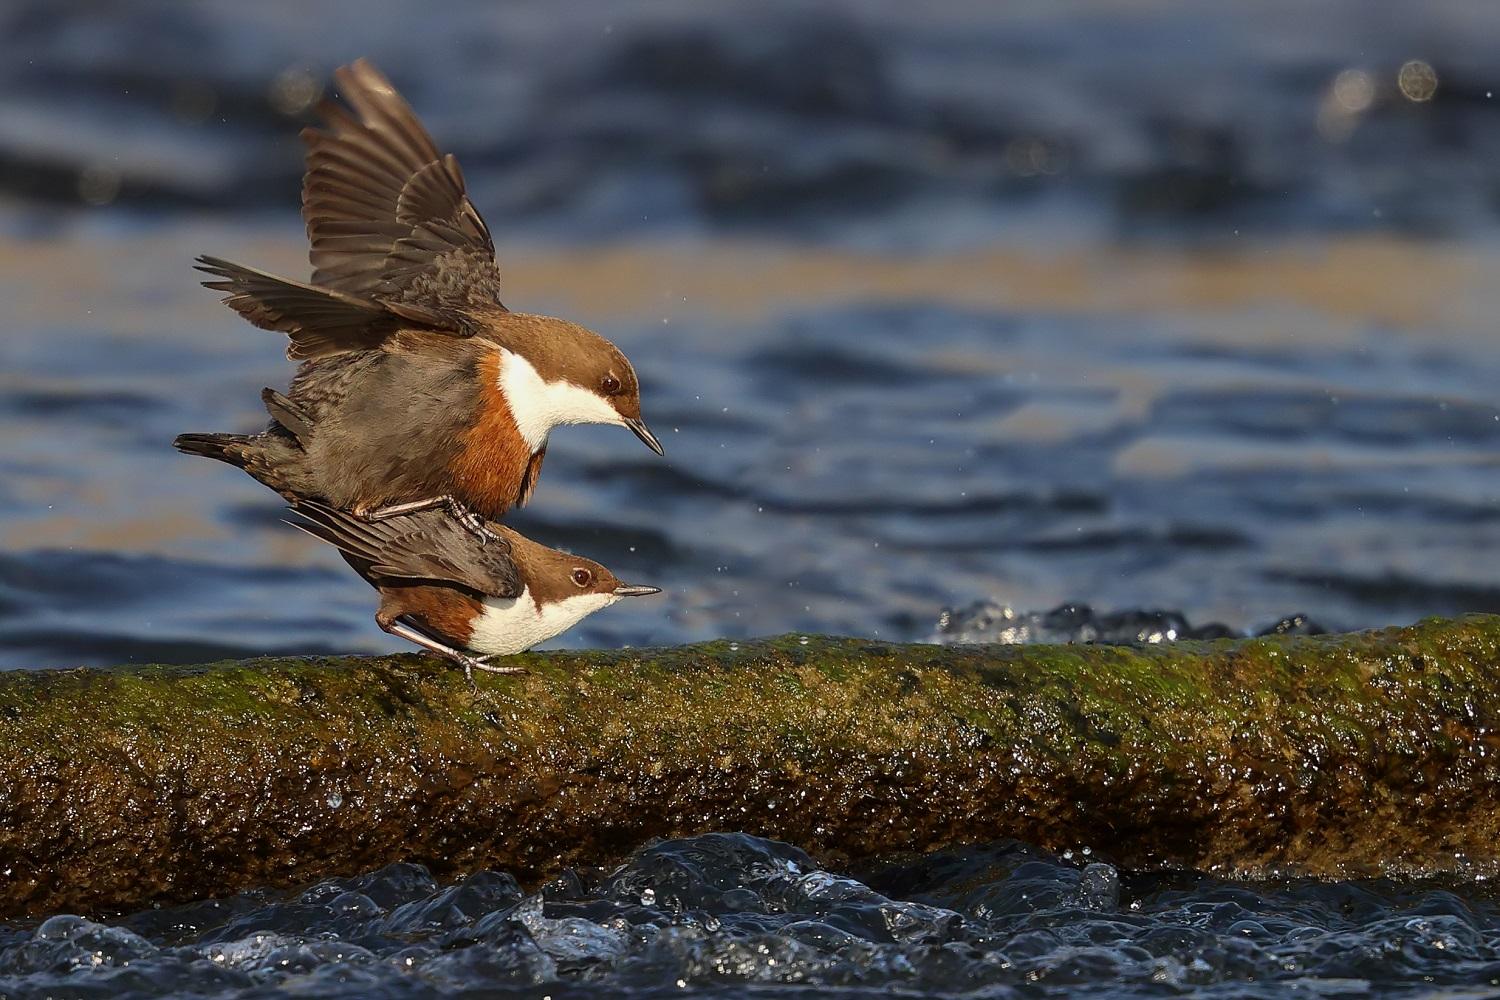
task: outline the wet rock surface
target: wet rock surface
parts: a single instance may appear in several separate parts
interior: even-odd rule
[[[1122,646],[911,646],[807,636],[637,651],[526,654],[527,677],[485,678],[474,696],[457,670],[418,658],[247,661],[198,667],[0,673],[0,910],[11,915],[107,909],[201,897],[237,887],[288,885],[397,860],[427,864],[438,878],[500,866],[530,886],[569,866],[609,864],[645,841],[741,827],[794,843],[831,866],[1011,836],[1052,849],[1098,842],[1123,866],[1179,865],[1253,874],[1488,870],[1500,832],[1500,765],[1490,747],[1500,710],[1500,619],[1478,617],[1368,633]]]
[[[395,864],[354,877],[329,879],[289,892],[257,892],[95,921],[68,915],[0,927],[0,994],[9,997],[301,996],[391,998],[443,995],[662,996],[692,993],[722,996],[982,996],[986,997],[1211,995],[1244,997],[1432,995],[1433,990],[1495,987],[1500,980],[1500,908],[1482,884],[1462,881],[1367,879],[1335,883],[1293,878],[1238,883],[1191,872],[1131,872],[1083,848],[1058,855],[1009,840],[941,851],[911,862],[852,873],[828,868],[792,845],[741,834],[712,834],[645,845],[616,869],[570,869],[531,893],[504,871],[481,871],[445,885],[419,865]]]

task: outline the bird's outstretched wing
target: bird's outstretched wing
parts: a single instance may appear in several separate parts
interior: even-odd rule
[[[213,280],[203,281],[204,287],[225,293],[224,303],[255,326],[288,334],[287,356],[295,361],[315,358],[350,350],[373,349],[400,326],[400,318],[378,303],[335,290],[301,283],[205,254],[198,258],[194,268],[211,276]]]
[[[438,509],[396,516],[376,523],[316,501],[298,499],[288,508],[301,519],[290,524],[333,546],[362,563],[376,582],[454,584],[482,595],[502,598],[519,596],[524,587],[509,544],[502,540],[484,542],[444,510]]]
[[[327,128],[303,130],[307,169],[303,182],[302,212],[310,241],[313,284],[364,298],[394,299],[444,311],[482,305],[499,309],[499,273],[489,230],[467,196],[463,175],[454,156],[441,153],[408,104],[376,68],[363,59],[335,71],[335,81],[348,107],[326,100],[318,108]]]
[[[376,349],[393,333],[405,327],[418,327],[462,337],[470,336],[474,330],[459,313],[432,310],[418,304],[366,299],[338,290],[295,281],[209,255],[196,258],[195,269],[213,277],[203,287],[225,293],[224,303],[257,327],[288,334],[287,358],[294,360],[311,360],[345,352]]]

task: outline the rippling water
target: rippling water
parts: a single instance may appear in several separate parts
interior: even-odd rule
[[[541,5],[452,4],[407,21],[355,5],[137,4],[118,9],[22,2],[3,14],[0,116],[0,286],[8,311],[0,353],[0,665],[19,667],[395,647],[371,622],[372,595],[327,552],[281,526],[276,498],[233,469],[174,454],[166,445],[178,431],[256,428],[260,386],[286,384],[281,337],[251,329],[196,285],[189,259],[207,251],[297,275],[307,267],[294,209],[301,158],[294,134],[331,65],[369,53],[398,81],[461,161],[501,243],[510,305],[587,321],[624,345],[643,375],[646,413],[669,449],[660,461],[618,429],[562,429],[523,530],[666,588],[664,597],[596,615],[561,642],[618,645],[814,630],[921,639],[937,636],[941,611],[987,601],[1027,613],[1079,601],[1103,613],[1159,609],[1249,632],[1300,612],[1326,628],[1356,628],[1500,606],[1500,490],[1495,212],[1494,12],[1461,3],[1395,5],[1374,25],[1356,2],[1205,11],[1190,5],[940,5],[915,17],[898,4],[864,3],[813,16],[790,4],[717,12],[666,0],[623,10],[574,1]],[[1439,90],[1420,104],[1402,93],[1399,68],[1414,59],[1438,75]]]
[[[1028,612],[1080,600],[1104,612],[1155,607],[1249,631],[1301,611],[1329,627],[1358,627],[1499,605],[1495,448],[1494,251],[1491,12],[1465,4],[1395,5],[1374,25],[1351,3],[1208,12],[1172,2],[1123,13],[1099,4],[942,5],[915,18],[898,4],[865,3],[811,17],[794,5],[715,13],[672,1],[634,7],[451,4],[408,23],[354,4],[303,7],[230,3],[103,8],[22,2],[3,15],[8,58],[0,73],[0,257],[9,328],[1,345],[0,664],[28,666],[392,646],[369,622],[370,597],[331,557],[280,526],[274,498],[240,475],[166,450],[177,431],[255,427],[258,387],[287,381],[277,337],[249,329],[195,285],[187,261],[205,250],[300,274],[295,130],[331,65],[367,52],[395,77],[462,161],[497,234],[514,305],[586,319],[625,346],[644,374],[647,412],[670,448],[662,462],[611,430],[560,431],[534,508],[516,519],[521,527],[668,588],[662,600],[594,617],[564,643],[646,643],[802,629],[928,638],[943,608],[990,600]],[[1400,91],[1398,67],[1416,58],[1433,67],[1441,86],[1422,104]]]
[[[176,432],[255,428],[258,389],[288,380],[279,336],[250,329],[195,285],[190,258],[206,251],[294,275],[306,271],[295,204],[300,163],[295,131],[332,66],[368,54],[391,74],[462,163],[500,244],[510,306],[583,320],[622,344],[643,374],[646,414],[668,448],[660,461],[618,429],[560,430],[523,532],[582,552],[667,593],[593,617],[563,644],[647,644],[803,630],[914,639],[1171,639],[1174,635],[1373,626],[1500,606],[1499,227],[1498,9],[1466,2],[1317,4],[844,4],[811,17],[802,5],[443,3],[412,17],[362,2],[91,5],[21,0],[0,10],[0,668],[398,648],[372,624],[372,594],[329,553],[282,526],[276,498],[234,470],[171,452]],[[824,873],[792,847],[711,837],[647,850],[619,874],[585,874],[528,898],[502,873],[439,889],[417,869],[393,868],[287,899],[263,894],[92,924],[65,917],[0,931],[0,996],[98,996],[192,990],[398,996],[514,985],[529,995],[673,993],[681,982],[741,994],[764,982],[882,996],[890,988],[1018,994],[1485,995],[1495,975],[1496,916],[1483,884],[1221,883],[1204,877],[1131,874],[1005,845],[854,878]],[[1437,90],[1418,102],[1401,88],[1413,81],[1435,73]]]
[[[394,998],[437,995],[554,997],[694,995],[795,997],[920,995],[993,997],[1197,995],[1223,997],[1492,996],[1500,981],[1500,910],[1481,886],[1401,885],[1375,880],[1332,885],[1296,880],[1241,885],[1184,873],[1133,874],[1083,855],[1062,858],[1012,842],[948,852],[856,877],[826,870],[794,846],[742,835],[717,834],[650,845],[614,872],[571,872],[530,895],[504,872],[482,872],[442,887],[421,866],[397,864],[354,878],[329,880],[288,896],[257,893],[97,922],[67,915],[0,932],[0,997],[297,996]]]

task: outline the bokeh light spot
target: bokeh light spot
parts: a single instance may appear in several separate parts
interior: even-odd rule
[[[296,67],[289,67],[276,76],[270,87],[268,98],[273,108],[283,115],[294,116],[303,113],[320,97],[322,90],[320,82],[307,70]]]
[[[1375,96],[1375,82],[1370,73],[1359,69],[1347,69],[1340,72],[1336,77],[1333,84],[1333,96],[1338,105],[1343,111],[1353,114],[1361,113],[1369,109]]]
[[[88,165],[80,172],[77,183],[78,196],[89,205],[102,206],[113,202],[118,195],[121,184],[120,174],[113,166],[105,163],[94,163]]]
[[[1413,102],[1426,102],[1435,95],[1438,85],[1438,76],[1429,64],[1420,60],[1410,60],[1402,65],[1398,74],[1398,85],[1403,95]]]

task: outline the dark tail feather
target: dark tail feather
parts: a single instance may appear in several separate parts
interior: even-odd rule
[[[189,433],[177,436],[173,443],[174,447],[185,454],[202,456],[222,461],[240,468],[245,468],[246,460],[240,447],[249,441],[249,435],[224,433]]]

